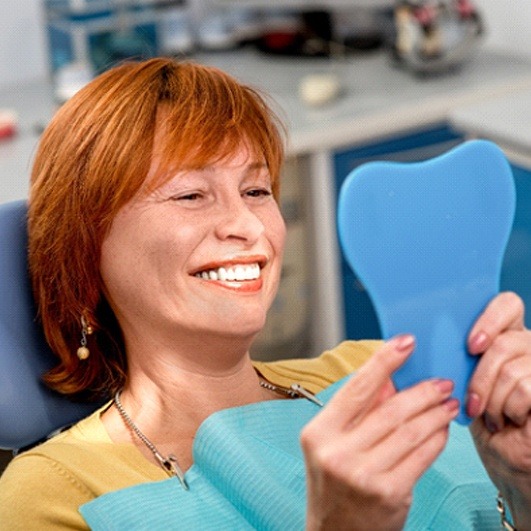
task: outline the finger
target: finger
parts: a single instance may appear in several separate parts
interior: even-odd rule
[[[519,426],[511,425],[506,427],[500,432],[493,433],[489,428],[485,421],[484,417],[477,418],[470,426],[470,430],[477,448],[482,460],[487,466],[487,470],[495,470],[500,465],[516,473],[516,477],[520,471],[527,471],[523,473],[528,475],[531,470],[529,456],[529,442],[531,439],[531,415],[523,426]]]
[[[389,500],[396,499],[402,499],[410,494],[418,480],[443,450],[448,440],[448,428],[444,426],[429,436],[394,467],[382,467],[382,460],[373,463],[364,458],[358,465],[349,469],[346,481],[367,495]]]
[[[491,438],[491,433],[487,429],[484,421],[484,417],[478,417],[473,420],[469,427],[470,432],[474,440],[477,447],[480,452],[486,448],[487,440]]]
[[[486,352],[482,355],[469,383],[468,390],[469,398],[467,406],[467,410],[469,415],[474,418],[482,414],[490,400],[498,381],[499,375],[504,365],[519,357],[524,357],[529,359],[530,355],[526,354],[529,347],[529,332],[509,331],[503,334],[498,336]]]
[[[403,422],[392,431],[388,433],[386,437],[366,448],[366,456],[364,460],[369,465],[375,468],[379,466],[381,470],[391,472],[412,454],[417,452],[434,434],[448,427],[450,422],[459,414],[459,401],[452,398],[441,403],[437,403]],[[359,427],[363,434],[364,426]]]
[[[358,449],[362,450],[371,449],[401,428],[434,407],[439,408],[450,396],[454,387],[450,380],[428,380],[398,393],[377,408],[373,410],[360,421],[355,424],[358,434]]]
[[[479,354],[488,349],[496,337],[505,330],[514,329],[524,329],[524,305],[522,299],[512,292],[503,292],[491,300],[491,301],[472,327],[468,337],[468,349],[471,354]]]
[[[412,335],[401,335],[389,340],[379,349],[375,353],[337,393],[319,415],[320,422],[338,428],[342,428],[354,419],[362,416],[372,409],[374,403],[382,394],[383,390],[387,388],[393,372],[401,366],[414,349],[415,341]]]
[[[412,489],[421,477],[441,453],[444,449],[447,443],[449,435],[449,431],[447,427],[443,427],[427,439],[417,448],[406,457],[393,471],[393,477],[394,481],[407,485]]]
[[[523,425],[526,421],[529,410],[531,407],[531,366],[529,357],[520,356],[506,363],[501,367],[495,387],[485,408],[485,413],[488,417],[490,423],[494,430],[498,431],[503,428],[506,418],[510,419],[515,425]]]
[[[531,413],[531,376],[520,379],[507,399],[503,411],[504,415],[509,418],[512,422],[518,426],[524,426],[528,420]]]

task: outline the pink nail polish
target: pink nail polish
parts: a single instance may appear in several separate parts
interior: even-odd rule
[[[415,339],[413,335],[409,334],[400,335],[395,337],[393,341],[395,348],[400,351],[405,351],[411,349],[415,343]]]
[[[453,391],[454,387],[454,383],[452,380],[442,379],[438,379],[433,381],[440,393],[445,394],[451,393]]]
[[[499,427],[497,425],[492,419],[489,415],[485,415],[484,420],[485,425],[487,429],[490,433],[494,434],[500,431]]]
[[[485,352],[488,341],[488,335],[484,332],[479,332],[471,339],[470,346],[470,350],[475,353]]]
[[[449,411],[454,413],[458,411],[460,404],[459,405],[459,400],[454,398],[449,398],[443,402],[443,407]]]
[[[471,418],[476,418],[480,414],[481,410],[481,400],[479,396],[475,393],[471,393],[467,396],[466,403],[466,407],[467,415]]]

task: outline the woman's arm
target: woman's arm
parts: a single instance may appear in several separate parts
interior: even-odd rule
[[[391,375],[407,358],[414,348],[414,339],[410,336],[399,336],[384,344],[313,420],[303,430],[301,440],[307,467],[308,495],[307,526],[309,530],[335,529],[384,530],[402,529],[407,517],[412,500],[413,487],[419,478],[441,452],[447,442],[449,422],[458,414],[458,401],[449,398],[453,385],[447,380],[426,381],[396,394],[390,379]]]
[[[479,453],[491,478],[510,507],[515,526],[520,531],[531,531],[531,332],[524,327],[524,304],[516,295],[511,293],[502,293],[491,302],[475,324],[469,336],[469,351],[474,354],[482,354],[469,386],[468,412],[475,420],[470,428]]]

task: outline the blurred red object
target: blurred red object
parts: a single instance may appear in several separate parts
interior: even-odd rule
[[[13,111],[0,109],[0,141],[14,136],[17,132],[18,119],[17,114]]]

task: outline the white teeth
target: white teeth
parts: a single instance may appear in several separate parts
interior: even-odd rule
[[[215,269],[199,272],[194,275],[205,280],[236,281],[252,280],[260,278],[260,266],[257,264],[243,265],[244,264],[227,267],[221,267],[216,270]]]
[[[223,281],[227,280],[227,271],[225,270],[226,269],[222,267],[218,269],[218,276],[219,280]]]

